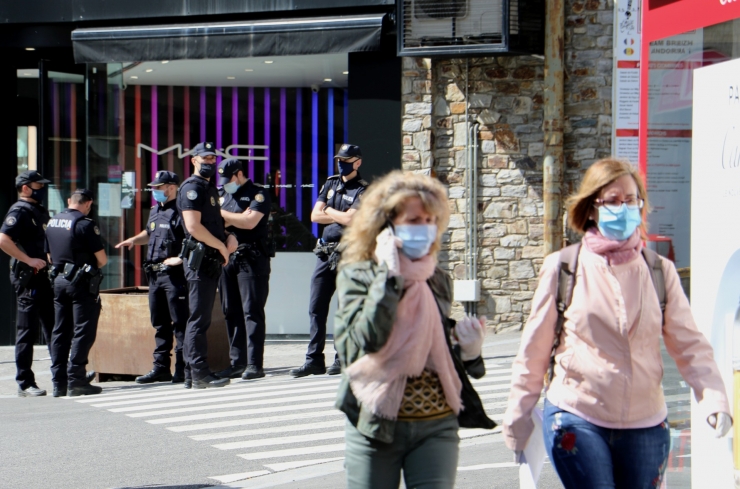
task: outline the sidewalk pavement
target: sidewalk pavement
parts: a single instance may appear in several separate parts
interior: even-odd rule
[[[307,337],[303,339],[288,339],[272,338],[267,340],[265,345],[264,368],[267,374],[277,376],[288,375],[289,370],[301,366],[304,362],[308,341]],[[17,397],[17,384],[15,380],[14,346],[1,346],[0,351],[0,398]],[[521,334],[520,332],[497,334],[489,333],[484,344],[484,358],[512,356],[516,354]],[[38,386],[43,389],[47,390],[50,396],[52,389],[50,367],[51,363],[48,349],[44,346],[35,346],[34,351],[34,357],[33,368]],[[330,339],[326,346],[325,356],[327,366],[333,363],[335,353]],[[133,380],[126,382],[104,382],[97,384],[104,388],[121,386],[133,384]],[[148,372],[149,366],[142,374]]]

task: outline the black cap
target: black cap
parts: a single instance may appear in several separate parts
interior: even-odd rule
[[[359,159],[362,157],[360,147],[356,145],[350,144],[342,144],[339,152],[335,155],[334,159]]]
[[[223,160],[219,166],[218,172],[221,177],[227,180],[230,180],[234,174],[235,174],[239,171],[243,171],[243,167],[240,160],[235,158]]]
[[[16,177],[15,182],[16,187],[20,187],[35,182],[46,184],[50,183],[50,180],[44,179],[42,175],[36,171],[30,170],[21,173]]]
[[[203,142],[196,145],[193,149],[193,156],[207,156],[211,155],[216,156],[215,149],[215,144],[211,142]]]
[[[94,201],[94,196],[92,191],[88,189],[81,188],[77,188],[72,194],[73,195],[78,194],[83,195],[89,199]]]
[[[158,171],[154,180],[147,185],[153,187],[160,186],[166,184],[172,184],[179,185],[180,180],[177,174],[173,172],[167,171]]]

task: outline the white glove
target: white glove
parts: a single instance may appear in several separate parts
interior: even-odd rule
[[[725,436],[729,431],[733,424],[732,418],[728,414],[721,412],[710,415],[707,419],[708,424],[715,430],[714,434],[715,438],[721,438]]]
[[[454,334],[461,350],[461,360],[466,361],[473,360],[479,357],[481,353],[485,335],[485,317],[479,318],[466,316],[460,321],[456,325],[454,329]]]
[[[518,450],[514,452],[514,463],[521,464],[526,463],[526,459],[524,453],[524,451]]]
[[[379,264],[386,264],[389,271],[388,275],[392,277],[400,274],[400,268],[398,251],[402,244],[402,240],[394,235],[390,227],[386,227],[376,238],[376,247],[374,253],[376,260]]]

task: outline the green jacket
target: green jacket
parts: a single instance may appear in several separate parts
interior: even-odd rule
[[[339,295],[339,305],[334,322],[334,343],[343,368],[351,364],[363,355],[380,350],[388,339],[395,319],[397,307],[404,290],[402,277],[389,277],[387,268],[370,260],[348,264],[340,269],[336,282]],[[449,349],[463,386],[461,396],[464,408],[458,416],[460,427],[492,429],[496,424],[486,416],[483,404],[468,378],[468,374],[475,378],[480,378],[486,373],[482,357],[465,363],[461,361],[458,347],[453,347],[450,340],[451,329],[455,323],[449,316],[452,302],[452,286],[449,275],[438,267],[428,282],[438,304]],[[364,409],[352,393],[347,376],[343,372],[338,394],[336,407],[345,413],[352,424],[365,436],[386,443],[393,443],[395,421],[381,418]]]

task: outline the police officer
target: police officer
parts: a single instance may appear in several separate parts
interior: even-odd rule
[[[238,248],[230,257],[220,281],[222,308],[225,316],[230,344],[231,366],[215,375],[222,378],[240,378],[248,380],[264,377],[263,363],[265,334],[265,306],[269,291],[270,257],[274,254],[272,242],[268,242],[268,223],[271,207],[270,196],[263,186],[253,182],[244,175],[242,165],[238,159],[227,159],[222,162],[218,171],[224,181],[221,212],[228,230],[233,232],[238,242]]]
[[[177,206],[184,223],[186,235],[182,253],[189,292],[189,316],[186,327],[184,351],[187,364],[185,386],[201,389],[228,385],[231,380],[218,378],[211,373],[207,360],[207,345],[206,332],[211,323],[211,315],[219,279],[224,265],[229,262],[229,254],[237,250],[237,242],[235,236],[225,232],[224,221],[220,213],[219,194],[215,185],[216,163],[215,145],[209,141],[197,145],[193,150],[192,162],[195,170],[194,174],[183,182],[178,192]]]
[[[154,180],[147,185],[153,188],[153,197],[158,203],[152,209],[145,229],[135,236],[117,244],[115,248],[128,247],[149,243],[144,268],[147,274],[149,285],[149,301],[151,321],[155,331],[155,344],[153,369],[147,374],[135,378],[136,382],[140,384],[168,381],[175,383],[183,383],[185,379],[185,363],[183,357],[183,347],[186,323],[188,318],[187,286],[182,265],[182,260],[179,256],[185,233],[181,218],[176,206],[177,189],[180,182],[178,175],[168,171],[158,171]],[[175,348],[175,375],[171,375],[171,352],[173,344],[173,332],[177,342]]]
[[[360,199],[368,183],[360,177],[359,168],[362,162],[360,147],[350,144],[343,144],[334,159],[338,161],[339,175],[330,176],[321,190],[311,214],[311,221],[325,225],[322,236],[314,251],[318,256],[311,282],[309,312],[311,327],[309,344],[304,365],[289,372],[295,377],[326,373],[333,375],[340,374],[340,366],[338,356],[329,368],[325,368],[324,351],[326,336],[326,323],[332,297],[335,291],[336,269],[341,251],[337,249],[343,230],[350,222],[359,205]]]
[[[15,348],[16,376],[19,397],[34,397],[46,395],[46,391],[37,387],[32,369],[33,349],[40,323],[45,342],[49,345],[54,321],[53,310],[53,295],[46,271],[47,263],[46,225],[49,220],[48,211],[41,205],[47,193],[49,180],[44,179],[37,171],[26,171],[17,176],[15,182],[19,200],[11,206],[0,228],[0,249],[11,257],[11,270],[10,279],[17,295],[17,334]]]
[[[51,218],[47,226],[47,237],[52,264],[55,320],[51,341],[53,396],[57,397],[67,395],[74,396],[98,394],[103,390],[90,384],[85,372],[89,351],[95,340],[100,310],[99,286],[102,280],[101,269],[108,261],[100,235],[100,230],[94,221],[88,217],[93,203],[93,193],[86,189],[76,189],[68,201],[68,207]]]

